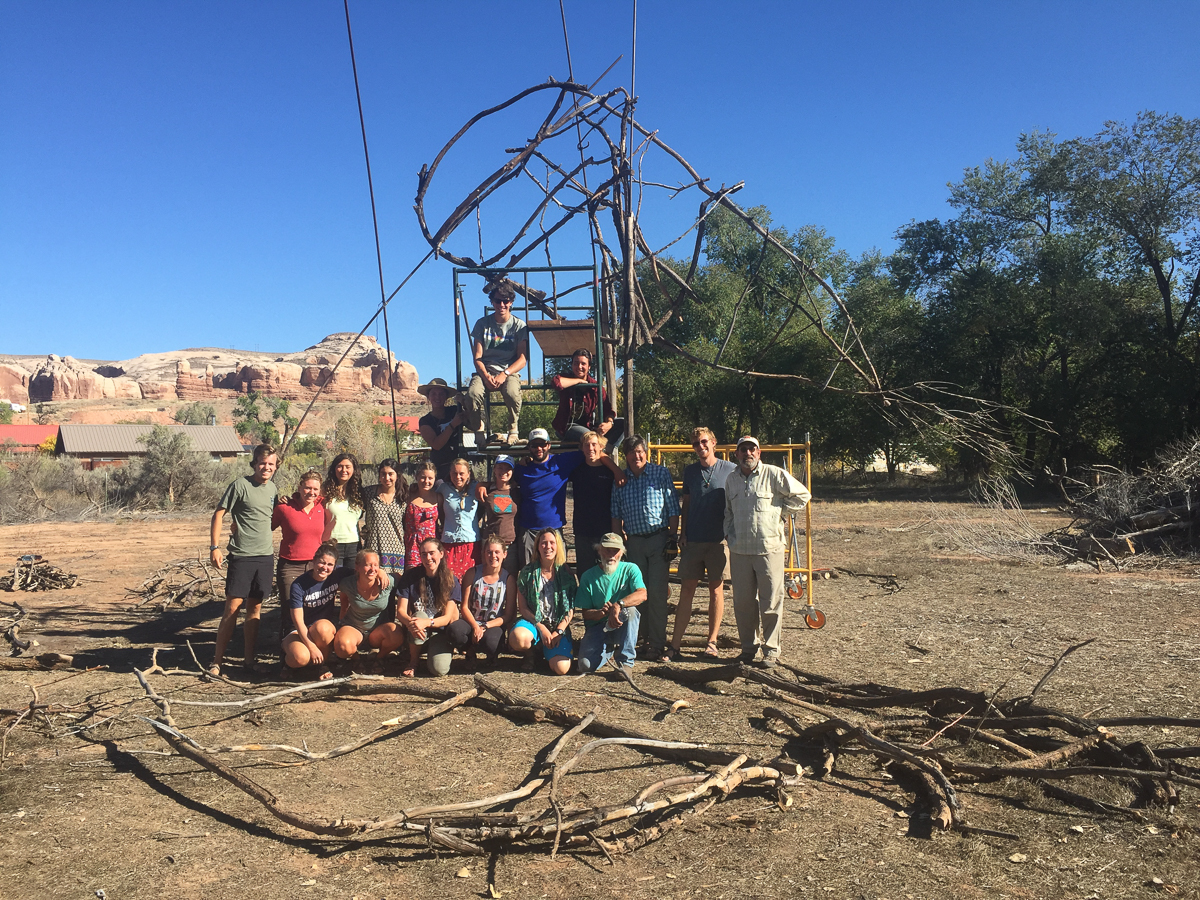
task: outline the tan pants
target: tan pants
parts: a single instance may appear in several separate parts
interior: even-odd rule
[[[483,417],[487,390],[480,376],[476,373],[469,382],[466,404],[467,426],[468,430],[478,432],[484,430]],[[511,417],[509,431],[516,432],[522,405],[521,385],[519,376],[511,373],[498,390]]]
[[[762,555],[749,555],[730,553],[730,566],[735,618],[743,654],[753,654],[761,644],[764,656],[778,655],[780,647],[784,590],[784,551]]]

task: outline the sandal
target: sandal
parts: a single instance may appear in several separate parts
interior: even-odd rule
[[[668,647],[659,662],[671,662],[673,663],[682,662],[684,658],[681,649]]]
[[[221,668],[219,664],[214,664],[208,668],[207,673],[208,676],[215,678],[221,677]]]
[[[333,676],[332,670],[327,666],[323,666],[318,669],[317,681],[321,681],[331,679]]]
[[[652,658],[656,661],[663,664],[673,662],[680,651],[673,651],[667,648],[662,649],[662,650],[652,654]],[[682,658],[680,653],[679,659]]]
[[[415,669],[410,667],[411,668],[406,668],[401,671],[401,676],[407,678],[415,678]]]
[[[709,641],[705,649],[701,655],[707,658],[720,659],[721,657],[717,647],[716,641]]]

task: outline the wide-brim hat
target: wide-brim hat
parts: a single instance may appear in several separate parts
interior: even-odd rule
[[[440,388],[446,390],[448,394],[447,400],[453,397],[458,393],[457,388],[451,387],[443,378],[434,378],[428,383],[417,386],[417,392],[423,396],[428,397],[430,390],[434,388]]]

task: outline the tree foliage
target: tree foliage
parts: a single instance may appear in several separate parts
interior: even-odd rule
[[[1110,122],[1094,137],[1062,141],[1042,131],[1020,136],[1013,158],[967,169],[948,191],[954,216],[903,225],[893,253],[868,252],[855,261],[837,249],[831,236],[812,226],[792,231],[772,225],[767,209],[754,209],[755,218],[835,286],[845,301],[845,314],[780,253],[764,246],[745,223],[720,209],[710,215],[696,290],[662,332],[684,355],[646,347],[635,362],[640,427],[661,439],[685,440],[694,424],[708,424],[724,442],[748,432],[771,441],[796,440],[811,430],[820,456],[855,466],[882,454],[892,474],[903,460],[922,455],[972,476],[990,465],[979,453],[947,439],[936,425],[914,428],[910,419],[863,390],[796,307],[805,302],[831,334],[847,333],[853,319],[885,388],[919,398],[939,389],[992,404],[993,425],[1032,473],[1068,462],[1136,465],[1152,458],[1156,449],[1200,426],[1200,121],[1146,112],[1131,126]],[[669,309],[673,290],[644,265],[640,281],[656,316]],[[749,370],[801,376],[786,381],[741,374]],[[719,371],[700,361],[734,368]]]

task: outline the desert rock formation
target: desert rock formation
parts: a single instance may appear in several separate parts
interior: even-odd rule
[[[256,390],[264,396],[306,402],[323,385],[322,397],[334,401],[358,401],[394,386],[399,403],[423,403],[425,399],[415,392],[420,379],[413,365],[396,359],[372,337],[363,336],[336,372],[332,369],[356,338],[354,333],[336,333],[301,352],[286,354],[239,352],[210,348],[148,354],[115,363],[80,362],[72,357],[51,354],[29,371],[12,357],[0,364],[0,398],[19,403],[101,399],[197,400],[221,398]]]

